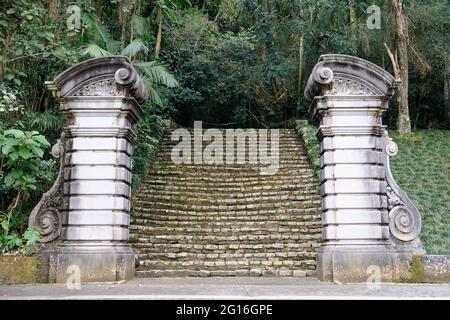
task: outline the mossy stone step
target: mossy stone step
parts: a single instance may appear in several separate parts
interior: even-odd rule
[[[167,132],[158,147],[146,180],[132,198],[133,209],[130,230],[130,241],[136,254],[137,276],[234,276],[238,275],[255,276],[304,276],[313,272],[315,268],[315,251],[320,246],[321,234],[319,185],[302,142],[293,130],[281,129],[278,150],[279,168],[273,175],[261,175],[261,169],[268,165],[248,163],[249,156],[260,156],[247,142],[243,150],[234,150],[233,163],[213,164],[174,164],[171,158],[172,148],[180,142],[171,140],[171,131]],[[244,155],[247,163],[240,164],[235,160]],[[270,137],[268,148],[270,156]],[[209,143],[204,140],[203,147]]]

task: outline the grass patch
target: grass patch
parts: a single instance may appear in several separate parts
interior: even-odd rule
[[[390,135],[398,145],[399,149],[397,156],[391,158],[391,170],[398,184],[407,194],[422,214],[423,224],[422,233],[420,237],[426,249],[429,254],[450,254],[450,130],[420,130],[407,137],[400,137],[397,133],[392,131]]]
[[[429,254],[450,254],[450,130],[419,130],[406,137],[400,137],[397,132],[391,131],[390,135],[398,145],[400,151],[396,156],[391,158],[391,169],[394,177],[398,184],[407,194],[422,214],[423,226],[420,238]],[[305,126],[296,129],[305,143],[308,154],[312,159],[316,171],[318,171],[319,155],[318,144],[315,135],[316,129],[312,126]]]

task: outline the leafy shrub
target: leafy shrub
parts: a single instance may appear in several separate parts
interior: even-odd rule
[[[317,139],[316,134],[317,129],[311,125],[307,125],[305,126],[300,126],[296,127],[297,132],[301,137],[304,143],[306,150],[311,162],[313,165],[314,171],[317,177],[319,177],[320,171],[320,159],[319,144]]]
[[[13,197],[5,211],[0,213],[0,224],[3,232],[0,237],[0,248],[3,253],[11,253],[16,251],[19,253],[24,254],[29,245],[34,244],[37,240],[39,236],[36,230],[26,230],[21,237],[18,232],[12,228],[13,214],[20,203],[22,199],[28,199],[32,192],[37,189],[38,181],[38,177],[42,174],[41,170],[42,166],[41,162],[44,155],[44,150],[50,145],[46,138],[35,131],[24,131],[16,129],[9,129],[0,134],[0,147],[1,151],[0,160],[0,169],[2,181],[7,190],[14,193]]]

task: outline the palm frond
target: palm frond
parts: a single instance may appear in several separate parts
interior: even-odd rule
[[[165,86],[169,88],[173,88],[179,86],[179,84],[172,73],[170,73],[164,65],[157,61],[152,61],[148,62],[143,62],[135,63],[135,66],[144,74],[145,74],[152,83]]]
[[[44,112],[30,113],[26,114],[27,121],[30,125],[29,130],[36,130],[42,133],[56,132],[60,131],[63,125],[62,117],[58,114],[52,112],[46,111]]]
[[[144,35],[149,29],[149,23],[147,18],[134,14],[133,14],[131,22],[135,31],[137,35]]]
[[[113,55],[113,54],[97,45],[98,44],[91,43],[86,46],[82,53],[82,55],[88,56],[94,58],[109,56]]]
[[[86,12],[82,12],[81,17],[86,24],[88,29],[92,31],[95,37],[101,40],[101,47],[111,53],[108,55],[113,55],[116,51],[118,47],[118,42],[113,39],[109,31],[106,27],[102,25],[93,17]]]
[[[157,106],[162,106],[162,100],[158,93],[154,87],[154,83],[146,76],[145,76],[141,78],[144,82],[146,87],[149,94],[149,98],[148,101],[152,104],[159,105]]]
[[[146,53],[150,50],[148,48],[141,39],[137,38],[131,42],[121,51],[121,55],[132,57],[136,55],[140,52]]]

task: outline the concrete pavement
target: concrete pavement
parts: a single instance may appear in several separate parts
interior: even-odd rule
[[[244,277],[212,277],[210,278],[137,278],[128,282],[118,283],[84,284],[78,289],[68,289],[66,285],[56,284],[22,285],[0,286],[0,300],[11,299],[39,300],[58,299],[66,300],[75,299],[131,299],[164,300],[175,299],[179,300],[188,299],[213,299],[217,300],[230,299],[248,300],[255,299],[330,299],[334,300],[347,299],[395,299],[443,299],[450,300],[450,284],[382,284],[378,287],[370,287],[366,284],[341,284],[321,282],[314,278],[294,278]]]

